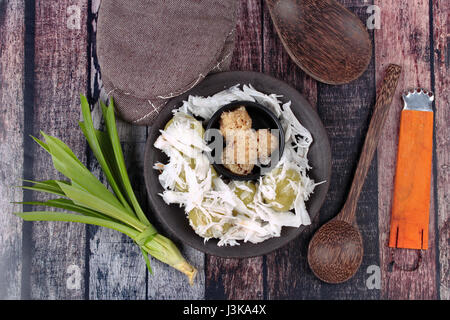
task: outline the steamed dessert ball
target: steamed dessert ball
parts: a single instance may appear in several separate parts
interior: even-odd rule
[[[197,162],[193,157],[188,160],[188,164],[191,169],[195,171],[197,179],[199,183],[205,180],[208,174],[209,169],[211,172],[211,184],[213,184],[213,180],[218,177],[216,170],[210,165],[206,167],[199,169],[195,167],[203,161],[208,161],[207,158],[199,158]],[[175,184],[175,190],[181,192],[189,192],[188,185],[186,179],[186,173],[184,168],[182,169],[178,177],[180,178]]]
[[[241,106],[233,111],[225,112],[222,113],[220,119],[220,131],[226,141],[230,138],[230,134],[233,134],[234,131],[251,129],[252,124],[252,120],[249,115],[245,107]]]
[[[200,137],[203,137],[205,131],[201,122],[196,119],[192,116],[185,114],[178,113],[167,122],[164,128],[165,132],[174,122],[179,121],[189,121],[190,123],[190,129],[195,130],[196,134],[197,132]]]
[[[203,138],[204,133],[204,129],[201,122],[189,115],[182,113],[176,113],[175,116],[170,119],[166,124],[163,131],[167,131],[171,130],[173,125],[178,124],[182,125],[184,128],[188,125],[190,130],[195,134]],[[188,187],[186,181],[186,175],[184,167],[178,176],[179,178],[175,185],[175,190],[182,192],[188,192]],[[189,166],[193,170],[195,170],[197,163],[195,158],[191,158],[184,156]],[[203,158],[198,160],[204,160]]]
[[[196,233],[203,237],[210,238],[214,237],[219,238],[224,234],[230,229],[231,225],[230,223],[225,223],[221,225],[214,225],[210,227],[205,230],[204,228],[208,226],[212,221],[216,223],[220,221],[220,218],[213,216],[210,218],[201,210],[198,208],[193,208],[188,214],[189,223]]]
[[[234,182],[234,187],[235,185],[234,191],[235,195],[247,206],[251,203],[253,202],[255,194],[256,194],[257,187],[256,186],[253,182],[249,181],[244,181],[246,182]]]
[[[175,189],[180,192],[188,192],[188,186],[186,180],[186,176],[184,168],[180,173],[179,176],[179,180],[175,185]],[[195,159],[194,158],[190,158],[188,162],[191,169],[195,169],[196,163]]]
[[[269,129],[261,129],[257,131],[257,147],[258,157],[262,164],[268,164],[270,161],[270,157],[273,152],[277,149],[279,144],[276,136],[271,133]]]
[[[300,174],[296,170],[290,169],[286,170],[282,175],[282,168],[275,168],[269,175],[265,176],[263,180],[263,184],[274,187],[275,191],[275,196],[273,199],[263,195],[263,199],[265,203],[270,204],[273,210],[281,212],[288,211],[292,209],[298,192],[298,185],[301,179]]]
[[[211,178],[214,179],[219,177],[216,171],[213,166],[210,166],[211,174]]]

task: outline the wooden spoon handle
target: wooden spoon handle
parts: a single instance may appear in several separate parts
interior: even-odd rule
[[[401,71],[401,66],[390,64],[387,69],[382,83],[377,93],[377,98],[372,117],[365,140],[358,164],[349,194],[343,209],[337,218],[352,224],[355,220],[355,216],[358,199],[377,147],[380,136],[396,90]]]

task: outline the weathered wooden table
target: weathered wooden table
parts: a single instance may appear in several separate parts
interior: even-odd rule
[[[70,0],[48,1],[0,0],[0,298],[7,299],[272,299],[450,299],[450,239],[449,210],[450,138],[449,79],[450,55],[448,50],[450,2],[438,0],[343,0],[339,1],[367,22],[374,45],[372,62],[361,78],[347,85],[337,86],[324,85],[311,79],[292,63],[276,35],[264,1],[258,0],[241,0],[236,43],[232,69],[260,71],[277,77],[296,87],[316,107],[329,135],[333,156],[331,186],[319,218],[297,239],[285,247],[266,256],[240,260],[228,260],[206,255],[191,248],[183,247],[183,252],[200,271],[195,285],[191,288],[182,275],[157,261],[153,261],[154,276],[148,274],[142,256],[132,241],[116,232],[91,226],[65,223],[25,223],[11,213],[24,209],[9,202],[33,199],[33,194],[11,186],[21,184],[21,178],[37,180],[56,177],[56,173],[47,154],[36,146],[29,135],[38,135],[40,130],[59,137],[70,145],[83,162],[100,176],[100,171],[77,126],[80,114],[78,93],[87,94],[93,102],[98,99],[101,85],[95,53],[95,35],[99,0]],[[388,63],[398,63],[404,68],[398,91],[415,86],[422,86],[436,92],[434,144],[429,247],[416,267],[416,251],[387,248],[400,111],[402,107],[399,95],[395,99],[377,152],[364,187],[358,208],[358,222],[364,238],[365,254],[361,268],[354,278],[342,285],[327,285],[316,279],[306,264],[306,245],[316,229],[339,211],[348,191],[375,100],[376,87]],[[142,172],[144,147],[148,129],[120,122],[119,130],[132,181],[144,208],[148,207]]]

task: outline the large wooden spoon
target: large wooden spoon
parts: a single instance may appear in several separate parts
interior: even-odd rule
[[[359,77],[367,68],[372,56],[372,45],[367,30],[359,18],[335,0],[266,0],[272,20],[279,36],[288,54],[299,67],[316,80],[329,84],[340,84],[347,83]]]
[[[356,223],[355,215],[359,196],[378,144],[379,139],[396,89],[401,71],[401,67],[391,64],[387,69],[383,82],[377,94],[377,99],[367,134],[349,194],[343,208],[336,217],[321,227],[312,238],[308,250],[308,263],[314,274],[320,279],[329,283],[340,283],[348,280],[355,274],[361,263],[363,255],[363,245],[361,236]]]

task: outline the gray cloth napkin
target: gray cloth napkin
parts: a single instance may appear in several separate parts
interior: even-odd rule
[[[118,115],[125,121],[140,125],[149,125],[169,99],[184,93],[199,83],[210,73],[225,70],[229,67],[234,46],[235,25],[238,5],[236,0],[108,0],[102,2],[99,12],[97,31],[97,52],[104,89],[108,95],[113,97]]]

